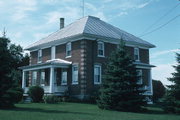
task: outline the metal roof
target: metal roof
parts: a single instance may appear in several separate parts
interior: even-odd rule
[[[133,42],[139,44],[144,45],[150,48],[155,47],[154,45],[135,36],[109,24],[103,21],[96,17],[90,16],[86,16],[68,25],[62,29],[59,30],[40,40],[32,44],[25,49],[30,50],[31,50],[39,46],[44,45],[48,45],[48,43],[56,42],[56,44],[58,40],[60,43],[62,39],[68,38],[80,35],[90,35],[95,37],[99,36],[102,38],[109,38],[116,39],[120,40],[121,38],[126,41],[129,42]],[[109,40],[110,42],[110,39]]]

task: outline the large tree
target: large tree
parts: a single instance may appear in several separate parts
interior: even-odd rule
[[[22,89],[18,88],[18,84],[15,84],[17,79],[14,79],[17,77],[18,79],[22,79],[16,76],[18,75],[14,73],[17,73],[19,64],[21,64],[23,59],[22,50],[23,49],[19,46],[13,45],[15,44],[10,44],[10,40],[4,37],[0,37],[0,108],[4,108],[13,107],[14,103],[21,99],[21,98],[18,97],[22,97],[22,93],[23,93]]]
[[[171,112],[180,114],[180,55],[179,53],[175,54],[177,55],[176,59],[177,61],[177,65],[175,66],[173,66],[175,70],[175,71],[176,72],[172,73],[172,77],[170,78],[167,79],[172,82],[172,84],[168,86],[166,87],[168,87],[167,94],[165,98],[165,102],[164,109],[166,112]]]
[[[103,78],[102,85],[100,92],[99,98],[97,101],[99,108],[104,109],[108,109],[122,111],[141,111],[143,106],[146,104],[145,97],[142,93],[145,91],[141,90],[142,85],[137,84],[138,80],[138,77],[136,71],[135,65],[133,64],[133,60],[130,58],[125,49],[125,45],[122,41],[119,47],[116,51],[112,52],[111,56],[110,56],[106,65],[105,74]]]

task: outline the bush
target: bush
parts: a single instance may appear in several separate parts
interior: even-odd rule
[[[19,87],[14,88],[10,89],[9,88],[8,92],[11,96],[12,97],[12,101],[15,103],[17,103],[21,101],[23,97],[23,89]]]
[[[48,95],[50,96],[45,96],[44,99],[45,103],[54,104],[62,101],[61,100],[58,96],[52,95]]]
[[[30,86],[28,93],[31,98],[33,102],[41,102],[44,100],[42,99],[44,94],[44,89],[42,87],[38,86],[32,86],[31,88]]]

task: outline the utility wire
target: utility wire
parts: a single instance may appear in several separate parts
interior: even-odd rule
[[[138,37],[141,37],[156,31],[160,29],[168,24],[179,17],[180,17],[180,14],[171,19],[169,21],[155,29],[140,36]]]
[[[180,5],[180,3],[177,4],[167,12],[162,16],[158,19],[151,25],[146,29],[143,31],[141,37],[143,34],[147,34],[145,32],[150,30],[148,29],[150,29],[155,25],[166,16],[170,13],[177,7]]]

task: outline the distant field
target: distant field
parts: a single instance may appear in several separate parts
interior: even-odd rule
[[[140,113],[120,112],[103,110],[99,109],[96,105],[87,104],[75,103],[65,103],[53,104],[35,103],[31,103],[29,104],[17,104],[15,109],[11,110],[0,110],[0,120],[180,120],[180,116],[176,115],[164,114],[162,110],[159,108],[154,107],[150,107],[147,109],[151,110],[147,113]]]

